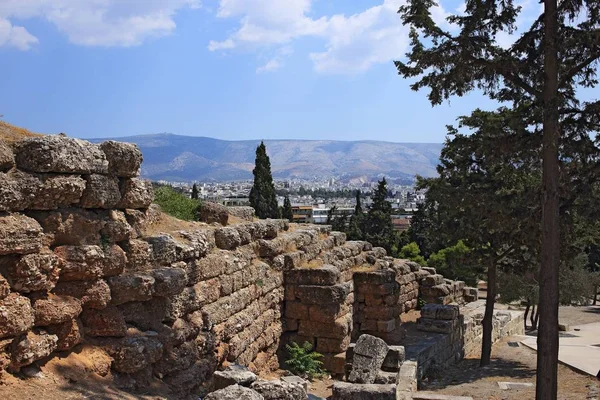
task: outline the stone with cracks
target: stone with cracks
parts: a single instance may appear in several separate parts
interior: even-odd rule
[[[18,168],[29,171],[38,172],[73,173],[89,174],[96,173],[105,175],[108,171],[108,162],[104,153],[98,146],[86,141],[58,135],[49,135],[41,137],[29,138],[18,143],[15,150],[15,160]]]
[[[39,252],[43,245],[43,233],[40,224],[35,220],[26,216],[18,214],[6,214],[0,216],[0,255],[19,254],[27,254]]]
[[[103,175],[94,174],[85,176],[86,184],[80,202],[80,206],[84,208],[98,208],[109,209],[115,207],[121,199],[121,195],[119,187],[119,182],[117,178]]]
[[[111,289],[112,304],[117,305],[133,301],[143,301],[150,300],[154,294],[154,289],[155,279],[151,276],[139,274],[135,274],[131,275],[126,275],[116,276],[108,279],[108,282]]]
[[[53,291],[55,294],[72,296],[78,298],[84,307],[95,309],[103,309],[110,303],[111,297],[110,287],[108,285],[105,280],[100,279],[95,281],[83,281],[59,282],[56,286]]]
[[[142,153],[135,144],[126,143],[109,140],[101,143],[99,146],[101,150],[105,153],[108,163],[108,173],[111,175],[121,177],[134,177],[138,175],[143,158]]]
[[[224,226],[228,224],[229,215],[229,211],[227,207],[220,204],[204,201],[198,211],[198,220],[202,222],[211,223],[219,223]]]
[[[368,384],[374,383],[378,373],[388,352],[388,346],[382,339],[369,335],[363,334],[358,339],[354,348],[352,368],[348,378],[349,382]]]
[[[33,309],[29,299],[16,293],[12,293],[0,302],[0,339],[7,337],[15,336],[25,332],[33,327],[35,318]]]
[[[343,382],[335,382],[333,386],[333,393],[332,400],[396,400],[396,385],[392,384],[359,384]]]
[[[305,400],[309,398],[306,391],[302,385],[294,383],[286,382],[279,380],[258,380],[251,385],[251,388],[262,395],[265,400]]]
[[[12,256],[0,257],[0,269],[10,284],[11,288],[16,291],[24,293],[28,293],[36,291],[47,291],[52,289],[58,280],[59,276],[61,263],[58,257],[52,253],[47,253],[36,253],[20,256]]]
[[[17,370],[22,367],[30,364],[51,354],[57,347],[58,337],[42,331],[38,334],[31,331],[14,341],[11,345],[11,363],[10,368],[13,370]]]
[[[243,386],[249,386],[256,381],[257,377],[253,372],[249,371],[247,367],[235,364],[232,364],[222,371],[216,371],[213,375],[213,387],[215,391],[236,384]]]
[[[116,208],[125,209],[145,209],[149,207],[153,200],[154,196],[152,184],[150,181],[138,179],[137,178],[128,179],[122,180],[120,185],[121,199]]]
[[[6,142],[0,141],[0,171],[6,171],[11,169],[14,165],[14,156],[13,152],[11,148]]]
[[[48,326],[48,332],[57,336],[58,337],[57,350],[62,351],[68,350],[82,342],[83,338],[83,325],[79,319],[72,319],[61,324]]]
[[[223,389],[218,390],[207,395],[203,400],[264,400],[265,398],[257,392],[251,389],[238,385],[233,385],[227,387]]]
[[[46,298],[36,300],[33,306],[35,317],[35,326],[44,326],[60,324],[73,319],[79,315],[82,312],[81,301],[71,296],[61,296],[51,295]]]
[[[101,310],[97,310],[87,309],[82,312],[81,317],[86,335],[97,337],[122,337],[126,335],[127,327],[122,313],[115,307],[108,307]]]

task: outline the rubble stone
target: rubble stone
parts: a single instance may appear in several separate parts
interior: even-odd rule
[[[73,319],[79,315],[82,311],[81,303],[78,299],[68,296],[60,296],[52,295],[47,298],[36,300],[33,306],[35,317],[35,326],[46,326],[59,324]]]
[[[265,400],[304,400],[308,399],[307,393],[303,386],[295,383],[286,382],[279,380],[258,380],[251,384],[251,388],[262,395]]]
[[[255,374],[248,370],[248,368],[240,365],[232,364],[222,371],[216,371],[213,375],[214,382],[213,386],[215,390],[223,389],[228,386],[238,384],[242,386],[250,386],[258,378]]]
[[[4,299],[0,301],[0,339],[18,335],[25,332],[33,327],[35,318],[34,312],[29,299],[16,293],[12,293]]]
[[[111,175],[121,177],[134,177],[138,175],[143,158],[142,154],[138,147],[134,144],[120,142],[109,140],[101,143],[99,147],[105,153],[108,163],[108,173]]]
[[[52,253],[34,253],[29,255],[0,257],[0,270],[9,282],[12,289],[23,293],[27,293],[35,291],[51,290],[55,285],[59,277],[61,263],[58,257]]]
[[[86,184],[80,202],[80,206],[86,208],[100,208],[109,209],[115,207],[121,199],[121,194],[119,188],[119,182],[117,178],[103,175],[94,174],[85,176]]]
[[[152,183],[149,181],[136,178],[131,178],[122,180],[120,185],[121,199],[116,208],[125,209],[144,209],[149,207],[154,197]]]
[[[251,389],[238,385],[233,385],[216,391],[209,394],[205,397],[205,400],[264,400],[264,397],[257,392]]]
[[[374,383],[377,376],[377,371],[379,371],[388,352],[388,346],[382,339],[369,335],[363,334],[358,339],[354,348],[354,354],[353,358],[352,369],[348,377],[348,381],[355,383]]]
[[[33,219],[23,215],[17,214],[0,214],[0,255],[19,254],[26,254],[38,252],[41,250],[43,244],[42,240],[43,236],[42,229],[38,222]]]
[[[17,371],[20,367],[28,365],[51,354],[57,347],[58,337],[42,331],[38,334],[31,331],[14,341],[11,346],[11,363],[10,368]]]

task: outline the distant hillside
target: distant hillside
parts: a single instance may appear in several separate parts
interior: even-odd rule
[[[416,174],[427,176],[434,176],[442,144],[406,143],[397,143],[374,141],[360,141],[264,140],[271,160],[273,173],[276,178],[306,178],[338,176],[348,178],[364,177],[370,179],[383,175],[396,182],[411,182]],[[260,140],[228,141],[205,137],[195,137],[170,134],[152,134],[119,138],[115,140],[137,143],[144,155],[142,174],[150,179],[180,181],[205,180],[227,181],[251,178],[255,155],[255,150]],[[106,139],[94,139],[95,143]]]

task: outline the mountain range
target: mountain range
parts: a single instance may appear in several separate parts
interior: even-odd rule
[[[433,176],[438,163],[442,144],[425,143],[400,143],[376,141],[291,140],[264,140],[271,161],[273,176],[280,179],[293,178],[311,179],[316,178],[338,177],[343,180],[357,179],[370,180],[383,176],[396,183],[412,183],[416,174],[424,176]],[[138,144],[143,153],[144,159],[141,175],[153,180],[184,181],[226,181],[248,179],[252,177],[256,148],[260,141],[256,140],[229,141],[206,137],[185,136],[166,133],[115,138],[116,140]],[[93,139],[92,142],[99,142],[107,139]]]

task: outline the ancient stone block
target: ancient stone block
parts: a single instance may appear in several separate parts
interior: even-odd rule
[[[166,314],[166,300],[162,298],[154,298],[148,301],[135,301],[122,304],[117,307],[122,314],[125,322],[133,324],[141,330],[158,330]]]
[[[98,279],[104,275],[105,261],[105,255],[103,251],[99,246],[93,245],[87,245],[85,246],[60,246],[55,248],[54,253],[62,261],[62,268],[60,274],[62,281],[93,280]]]
[[[177,243],[171,235],[161,234],[162,235],[152,236],[144,238],[151,246],[153,256],[153,260],[161,264],[168,264],[172,263],[176,261],[176,253]]]
[[[397,326],[397,320],[395,319],[391,319],[387,320],[381,320],[377,321],[377,331],[380,332],[388,333],[393,331]]]
[[[324,286],[334,285],[338,282],[340,275],[340,271],[335,267],[331,265],[325,265],[318,268],[292,269],[286,272],[285,277],[286,283],[301,285],[326,285]]]
[[[348,377],[348,381],[355,383],[373,383],[377,375],[377,372],[381,367],[388,352],[388,346],[382,339],[369,335],[363,334],[358,339],[354,348],[354,352],[352,365],[352,369]]]
[[[451,333],[455,329],[457,320],[436,320],[425,318],[419,318],[417,322],[417,329],[424,331],[442,333]]]
[[[16,336],[28,330],[33,326],[35,318],[33,309],[29,299],[16,293],[10,293],[7,297],[0,301],[0,339],[7,337]]]
[[[227,207],[216,203],[205,201],[201,203],[201,205],[198,211],[198,220],[203,222],[210,223],[219,223],[224,226],[228,224],[229,212]]]
[[[0,255],[17,254],[26,254],[39,252],[42,247],[42,243],[43,235],[41,226],[33,219],[23,215],[17,214],[5,214],[0,216]]]
[[[48,332],[57,336],[58,340],[57,345],[57,350],[61,351],[65,351],[70,349],[81,342],[83,338],[83,325],[79,319],[73,319],[57,325],[48,326]]]
[[[86,175],[85,178],[86,184],[80,202],[80,206],[86,208],[103,208],[108,209],[113,208],[118,204],[121,199],[121,194],[119,188],[119,182],[117,178],[103,175],[93,174],[91,175]]]
[[[255,212],[254,208],[253,208],[249,206],[229,206],[228,209],[229,214],[238,218],[242,220],[251,221],[249,222],[253,221],[254,216]]]
[[[376,271],[365,272],[359,271],[354,273],[353,278],[356,283],[365,283],[373,285],[378,285],[383,284],[390,283],[394,282],[396,278],[396,273],[392,270],[380,270]]]
[[[350,316],[346,315],[334,321],[327,323],[304,320],[300,320],[298,334],[301,335],[337,339],[343,339],[350,333],[352,321]]]
[[[260,379],[251,384],[251,388],[262,395],[265,400],[307,400],[308,398],[305,388],[301,385],[294,383],[285,382],[280,380],[269,380],[269,381]]]
[[[0,300],[2,300],[6,298],[11,292],[10,285],[8,281],[3,277],[5,276],[0,275]]]
[[[108,172],[108,162],[104,153],[98,146],[86,141],[58,135],[48,135],[41,137],[29,138],[19,142],[15,149],[15,160],[18,168],[25,170],[37,172],[73,173],[90,174],[94,173],[105,174]]]
[[[230,365],[222,371],[216,371],[213,375],[213,390],[219,390],[229,386],[237,384],[243,386],[250,386],[258,378],[255,374],[249,371],[247,367],[235,364]]]
[[[437,319],[448,320],[453,320],[458,318],[459,314],[459,307],[455,305],[445,305],[447,306],[442,306],[437,309],[436,317]]]
[[[438,308],[439,310],[440,306],[435,304],[425,304],[421,309],[421,316],[422,318],[431,319],[436,319]]]
[[[84,307],[95,309],[103,309],[108,305],[111,299],[111,294],[110,289],[106,281],[101,279],[94,281],[83,281],[59,282],[53,290],[54,294],[72,296],[79,299]]]
[[[304,320],[308,320],[309,318],[308,306],[307,305],[297,301],[287,301],[285,304],[285,314],[287,318],[300,319]]]
[[[405,350],[404,346],[388,346],[388,351],[386,356],[383,362],[382,367],[383,370],[393,372],[397,372],[400,368],[405,359]]]
[[[143,180],[137,178],[123,179],[120,184],[121,200],[117,205],[117,208],[126,209],[144,209],[149,207],[153,200],[154,196],[153,188],[151,181]]]
[[[188,341],[178,346],[165,349],[165,350],[162,356],[154,366],[154,373],[161,377],[177,371],[185,370],[193,365],[199,357],[198,349],[194,341]]]
[[[60,324],[75,318],[82,312],[81,302],[76,298],[69,296],[63,296],[51,295],[46,298],[36,300],[33,305],[35,318],[35,326],[44,326]]]
[[[320,353],[338,353],[346,351],[350,343],[350,336],[346,336],[345,338],[341,339],[334,339],[318,337],[317,340],[316,351]]]
[[[108,164],[108,173],[111,175],[121,177],[134,177],[138,175],[143,158],[142,154],[138,147],[134,144],[112,141],[103,141],[99,146],[101,150],[105,153]]]
[[[208,380],[209,377],[213,372],[216,366],[216,362],[210,358],[205,358],[199,360],[187,369],[170,374],[163,379],[171,388],[177,392],[188,392],[199,385]],[[242,395],[237,397],[232,397],[232,399],[243,399]],[[223,399],[223,397],[213,397],[213,399]],[[204,400],[206,400],[210,397],[205,397]]]
[[[444,278],[442,275],[436,274],[434,275],[425,276],[422,280],[420,284],[428,286],[433,286],[440,285],[444,283]]]
[[[21,256],[12,256],[0,257],[0,270],[8,281],[13,290],[25,293],[36,291],[51,290],[58,280],[60,269],[60,259],[52,253],[35,253]]]
[[[300,285],[295,288],[295,296],[305,304],[320,304],[343,303],[348,295],[352,291],[352,287],[351,283],[346,283],[342,284],[338,284],[331,286],[304,285]]]
[[[28,215],[38,221],[43,228],[49,245],[57,246],[64,245],[74,245],[97,244],[101,242],[101,237],[100,232],[105,224],[103,216],[98,210],[89,210],[78,208],[67,208],[56,211],[29,211]]]
[[[185,288],[187,281],[187,277],[184,269],[180,268],[160,268],[152,271],[151,274],[155,281],[154,286],[154,295],[165,297],[175,295],[181,292]]]
[[[133,274],[131,275],[124,275],[112,277],[108,279],[108,283],[111,289],[111,302],[113,305],[117,305],[132,301],[143,301],[150,300],[154,293],[154,289],[155,279],[151,276],[139,274]]]
[[[14,165],[14,156],[12,148],[8,144],[3,141],[0,141],[0,171],[6,171],[11,169]]]
[[[334,376],[340,376],[344,374],[345,368],[345,353],[340,353],[338,354],[324,354],[323,360],[323,368]]]
[[[244,387],[239,385],[233,385],[216,391],[209,394],[205,397],[205,400],[264,400],[264,397],[257,392],[249,388]]]
[[[153,254],[151,244],[143,240],[133,239],[127,242],[124,246],[127,256],[127,264],[126,268],[127,272],[139,272],[146,271],[152,268]]]
[[[242,244],[239,232],[235,227],[223,227],[215,230],[215,242],[218,248],[226,250],[230,250],[235,248]]]
[[[160,359],[163,353],[163,346],[157,338],[145,336],[134,336],[121,339],[115,344],[106,349],[114,360],[113,365],[114,371],[125,373],[133,373],[141,370],[151,365]]]
[[[52,335],[42,331],[38,334],[31,331],[14,341],[11,345],[11,362],[10,369],[17,370],[23,366],[28,365],[51,354],[57,347],[58,339],[56,335]]]
[[[86,335],[98,337],[124,337],[127,331],[127,327],[123,315],[120,310],[115,307],[110,306],[101,310],[84,310],[81,317]]]

